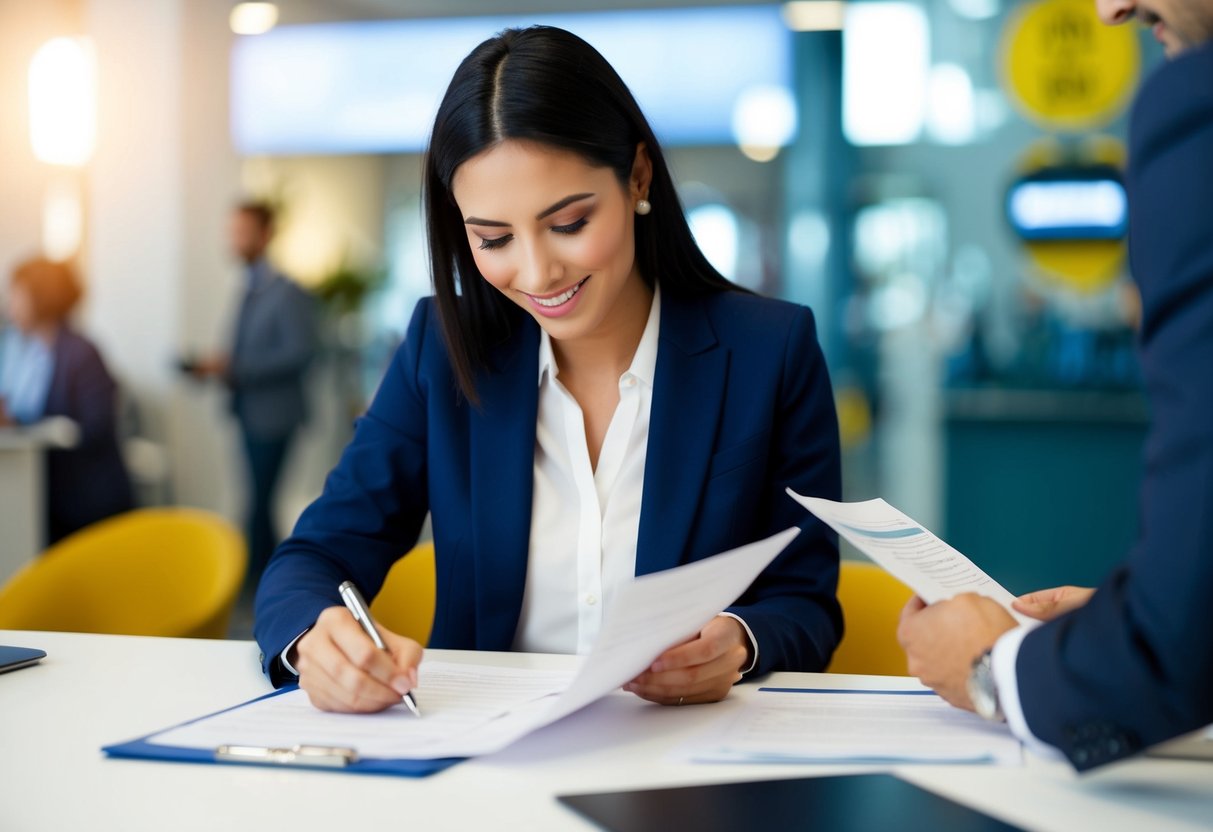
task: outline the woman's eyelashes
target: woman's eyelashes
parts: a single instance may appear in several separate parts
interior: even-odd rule
[[[576,234],[588,224],[588,218],[583,216],[570,224],[551,226],[550,230],[558,234],[569,235]],[[478,249],[483,250],[493,250],[501,248],[514,237],[511,233],[494,238],[481,237]]]
[[[564,234],[575,234],[583,228],[589,222],[585,216],[575,221],[566,225],[553,226],[551,230],[557,233]]]
[[[503,235],[502,237],[494,238],[482,238],[478,249],[485,250],[492,250],[500,248],[508,242],[512,235]]]

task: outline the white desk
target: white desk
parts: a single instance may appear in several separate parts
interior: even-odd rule
[[[586,830],[592,827],[553,800],[560,793],[839,773],[844,768],[821,766],[694,765],[667,760],[667,751],[726,709],[740,707],[754,686],[740,685],[727,701],[712,706],[660,708],[619,692],[493,756],[468,761],[429,778],[412,779],[293,770],[108,760],[97,750],[104,744],[133,738],[268,692],[253,643],[0,631],[0,643],[44,648],[49,655],[40,666],[0,675],[0,828],[8,832],[79,830],[320,830],[383,829],[466,830],[483,829]],[[1032,760],[1023,768],[928,766],[895,769],[904,778],[1032,830],[1130,832],[1209,829],[1213,822],[1213,764],[1140,759],[1080,778],[1063,765]],[[445,659],[506,661],[545,667],[564,666],[567,657],[432,651]],[[783,685],[853,686],[864,677],[777,673],[765,682]]]

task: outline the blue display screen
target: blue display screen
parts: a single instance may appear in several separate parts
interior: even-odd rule
[[[1115,168],[1101,166],[1089,168],[1066,168],[1045,170],[1019,179],[1008,190],[1006,202],[1007,216],[1014,231],[1024,240],[1110,240],[1125,237],[1128,221],[1128,206],[1126,190],[1119,172]]]
[[[734,105],[742,93],[754,87],[772,86],[792,89],[791,35],[775,6],[584,13],[520,17],[485,17],[284,26],[262,35],[239,38],[233,49],[231,68],[231,130],[237,149],[245,154],[312,154],[416,152],[424,149],[436,107],[459,61],[477,44],[506,27],[545,24],[568,29],[591,43],[610,61],[631,89],[663,142],[674,144],[731,144]]]

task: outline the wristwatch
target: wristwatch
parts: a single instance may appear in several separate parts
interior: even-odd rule
[[[989,721],[1004,722],[1005,716],[1002,710],[997,687],[992,668],[992,650],[987,650],[974,661],[966,683],[967,691],[977,714]]]

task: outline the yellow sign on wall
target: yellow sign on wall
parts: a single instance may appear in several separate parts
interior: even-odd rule
[[[1092,0],[1040,0],[1026,5],[1009,18],[1002,40],[1003,81],[1011,98],[1028,118],[1052,129],[1081,130],[1104,125],[1120,114],[1128,103],[1140,74],[1140,49],[1136,30],[1129,26],[1105,26],[1098,20]]]

